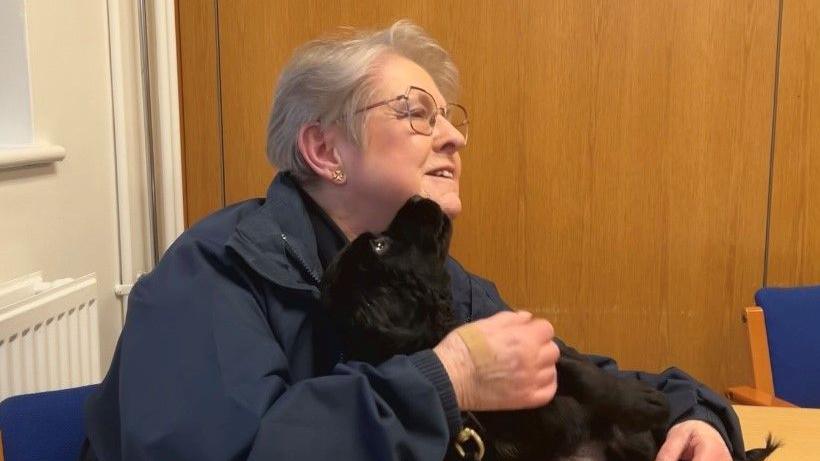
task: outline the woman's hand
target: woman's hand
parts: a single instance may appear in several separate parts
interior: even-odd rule
[[[668,431],[666,439],[657,456],[655,461],[676,461],[680,460],[703,461],[731,461],[732,459],[727,446],[720,434],[712,426],[705,422],[696,420],[690,420],[676,424]]]
[[[545,320],[534,318],[530,312],[501,312],[491,317],[460,327],[449,334],[433,349],[443,364],[453,384],[460,409],[465,410],[508,410],[538,407],[547,404],[554,397],[557,387],[556,362],[560,354],[557,346],[553,341],[554,332],[551,324]],[[463,338],[468,338],[469,348]]]

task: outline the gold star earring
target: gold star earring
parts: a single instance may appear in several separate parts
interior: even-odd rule
[[[345,173],[340,169],[336,169],[333,173],[333,178],[332,176],[333,181],[337,183],[338,184],[342,184],[345,182],[346,178]]]

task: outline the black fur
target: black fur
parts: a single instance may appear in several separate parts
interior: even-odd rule
[[[408,354],[435,346],[459,323],[453,318],[450,280],[445,268],[451,234],[451,223],[434,201],[414,197],[403,206],[387,230],[379,235],[365,233],[349,244],[328,267],[322,282],[322,300],[342,338],[346,358],[377,364],[397,354]],[[552,402],[544,407],[530,410],[485,412],[476,413],[480,433],[487,446],[486,461],[558,460],[575,454],[582,445],[593,443],[600,447],[607,461],[652,461],[663,439],[669,416],[669,407],[664,395],[636,380],[620,379],[602,371],[580,354],[569,348],[562,348],[558,364],[558,391]],[[446,459],[461,459],[451,450]]]
[[[765,448],[761,448],[755,449],[750,450],[745,453],[746,457],[746,461],[762,461],[766,459],[771,453],[782,446],[782,442],[774,440],[771,434],[769,434],[766,440],[766,444]]]

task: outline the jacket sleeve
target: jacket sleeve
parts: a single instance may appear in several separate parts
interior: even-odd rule
[[[330,376],[303,380],[291,386],[280,386],[274,396],[275,400],[259,420],[259,428],[251,444],[248,460],[384,460],[391,459],[414,460],[439,460],[444,458],[449,436],[447,422],[434,386],[412,363],[412,358],[398,356],[377,367],[358,362],[341,363]]]
[[[739,421],[730,404],[722,397],[678,368],[671,367],[659,374],[619,370],[617,364],[612,358],[596,355],[586,355],[589,359],[599,367],[610,373],[623,377],[636,379],[643,382],[665,394],[670,405],[670,416],[668,427],[686,420],[700,420],[708,423],[718,431],[727,445],[734,459],[745,459],[744,446]],[[569,347],[564,344],[559,343],[564,347]]]
[[[298,312],[299,305],[290,310],[292,328],[285,332],[269,328],[259,295],[229,267],[221,267],[202,252],[179,248],[174,250],[190,254],[171,258],[139,282],[132,292],[126,326],[122,334],[115,361],[98,398],[89,404],[89,436],[100,460],[305,460],[443,460],[450,436],[446,403],[442,401],[441,388],[452,387],[438,359],[429,349],[410,356],[397,356],[378,366],[357,362],[338,363],[329,375],[297,379],[312,362],[313,351],[289,348],[311,329]],[[101,418],[94,418],[118,406],[117,433],[107,438],[100,435]]]
[[[624,377],[635,378],[661,391],[667,396],[671,409],[671,415],[668,427],[686,420],[701,420],[710,424],[720,433],[730,450],[734,459],[745,459],[743,439],[738,419],[730,404],[722,397],[678,368],[670,368],[659,374],[619,370],[616,362],[612,358],[595,355],[585,355],[595,364],[606,371]],[[473,318],[483,318],[509,308],[500,296],[494,284],[477,276],[470,275],[473,297]],[[561,340],[557,340],[561,347],[568,347]]]

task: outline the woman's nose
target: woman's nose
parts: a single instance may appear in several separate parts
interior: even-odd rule
[[[466,140],[463,134],[444,117],[438,117],[434,132],[434,147],[436,151],[452,154],[458,152],[466,146]]]

